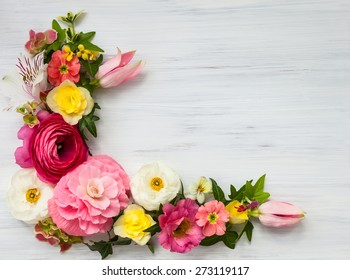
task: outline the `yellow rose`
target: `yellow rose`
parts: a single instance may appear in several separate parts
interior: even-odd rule
[[[155,224],[155,222],[150,215],[146,214],[143,208],[135,204],[130,204],[124,211],[123,215],[119,217],[117,221],[114,224],[114,233],[121,237],[126,237],[131,239],[140,245],[145,245],[150,239],[152,235],[148,232],[144,232],[144,230],[150,227]]]
[[[56,113],[59,113],[67,123],[73,125],[77,124],[83,115],[87,115],[93,110],[94,102],[88,90],[82,87],[77,87],[72,81],[66,80],[58,86],[51,90],[47,96],[47,103],[51,110]]]
[[[247,212],[246,210],[242,211],[239,212],[238,210],[241,205],[242,205],[239,201],[235,200],[233,201],[232,201],[226,206],[226,210],[230,213],[230,218],[229,222],[232,224],[239,224],[243,223],[247,220],[249,219],[248,216]]]

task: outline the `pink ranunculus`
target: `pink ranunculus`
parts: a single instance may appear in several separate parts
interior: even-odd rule
[[[72,171],[66,174],[58,183],[54,190],[54,197],[49,202],[49,213],[54,221],[60,229],[69,234],[77,236],[86,236],[94,234],[107,232],[113,226],[113,217],[117,216],[121,211],[127,207],[129,200],[128,194],[130,190],[129,182],[129,178],[125,171],[118,163],[108,156],[104,155],[92,157]]]
[[[36,33],[34,30],[30,30],[29,33],[30,38],[29,39],[26,43],[25,45],[25,49],[32,55],[34,55],[38,53],[43,50],[43,49],[46,45],[51,44],[57,39],[57,33],[55,30],[49,29],[51,30],[47,30],[44,32],[40,32]]]
[[[259,206],[258,210],[259,214],[258,218],[263,225],[270,227],[274,227],[278,228],[283,227],[288,227],[293,225],[299,222],[303,219],[305,214],[302,210],[291,204],[285,202],[273,201],[268,201]]]
[[[225,223],[229,221],[230,213],[225,209],[225,205],[221,202],[216,200],[213,200],[206,203],[198,209],[196,216],[197,221],[197,225],[203,228],[203,234],[208,237],[215,234],[220,236],[225,234],[226,228]]]
[[[75,56],[69,61],[66,60],[65,51],[58,50],[53,53],[47,69],[48,79],[51,84],[55,86],[59,86],[64,80],[69,80],[75,83],[79,81],[80,77],[79,73],[80,67],[79,59]]]
[[[72,170],[82,163],[87,160],[88,154],[88,149],[77,127],[78,126],[72,126],[65,122],[61,115],[57,114],[52,114],[41,122],[36,133],[33,138],[31,153],[33,165],[37,172],[39,178],[46,183],[55,184],[68,172]]]
[[[129,63],[132,59],[136,51],[132,51],[122,54],[118,48],[117,55],[110,59],[100,66],[95,78],[99,80],[99,83],[102,88],[108,88],[116,86],[130,79],[138,74],[142,69],[144,65],[144,61],[138,61],[134,63],[130,64]]]
[[[14,154],[16,162],[20,167],[25,168],[29,168],[33,167],[33,163],[31,153],[32,145],[32,141],[38,129],[38,126],[30,127],[26,124],[19,129],[19,130],[17,134],[18,139],[23,140],[23,146],[17,148]],[[46,110],[42,110],[37,113],[37,117],[40,122],[42,121],[50,115]]]
[[[178,202],[176,206],[168,203],[163,206],[163,210],[164,214],[160,215],[158,219],[161,230],[158,236],[159,243],[166,249],[170,250],[172,252],[185,253],[198,246],[204,237],[202,233],[202,228],[196,224],[195,216],[199,207],[193,199],[183,199]]]

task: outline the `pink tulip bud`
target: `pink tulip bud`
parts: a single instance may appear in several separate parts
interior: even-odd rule
[[[268,201],[259,206],[258,210],[259,212],[259,219],[262,224],[269,227],[274,227],[278,228],[291,226],[301,221],[304,217],[304,212],[300,209],[293,205],[285,202],[273,201]]]
[[[122,54],[118,48],[117,55],[107,61],[102,65],[100,67],[95,77],[95,78],[99,80],[99,85],[103,88],[108,88],[116,86],[137,75],[142,69],[145,62],[139,61],[129,64],[135,53],[135,51],[132,51]]]

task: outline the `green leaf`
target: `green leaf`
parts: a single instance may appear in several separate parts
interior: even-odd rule
[[[237,193],[237,191],[235,187],[231,184],[230,187],[230,193],[229,198],[233,200]]]
[[[255,201],[256,199],[259,203],[260,204],[264,203],[270,196],[271,195],[267,192],[263,192],[257,195],[255,195]]]
[[[89,41],[95,36],[96,32],[93,31],[91,32],[84,33],[80,32],[78,36],[78,42],[82,42]]]
[[[222,237],[221,236],[213,235],[214,236],[207,237],[202,240],[200,244],[202,246],[210,246],[219,242],[222,241]]]
[[[146,244],[148,248],[151,252],[153,255],[155,251],[154,252],[154,248],[153,244],[152,244],[149,242]]]
[[[249,221],[248,220],[243,230],[243,233],[244,231],[246,235],[248,240],[250,241],[252,240],[252,236],[254,227],[252,223]]]
[[[255,188],[255,192],[258,193],[263,192],[264,188],[264,186],[266,174],[265,174],[261,176],[257,181],[254,186]]]
[[[161,229],[158,223],[157,223],[152,226],[144,230],[144,232],[151,232],[149,233],[154,234],[161,231]]]
[[[212,186],[213,194],[215,199],[222,202],[226,205],[228,202],[225,197],[225,195],[222,189],[219,187],[214,179],[210,178],[210,179],[212,182]]]
[[[223,242],[228,248],[233,249],[235,248],[237,237],[238,239],[238,235],[237,232],[233,231],[228,231],[223,235],[222,240]]]
[[[127,238],[123,238],[119,237],[116,241],[109,242],[113,245],[130,245],[132,241],[131,239]]]
[[[93,63],[90,62],[82,59],[80,59],[80,61],[83,66],[87,71],[91,77],[94,77],[96,74],[99,68],[99,65],[96,63],[95,62]]]
[[[232,200],[236,200],[241,201],[243,199],[246,188],[246,185],[245,185],[243,186],[242,186],[232,198]]]
[[[61,27],[57,21],[55,20],[53,20],[52,23],[52,29],[54,29],[57,33],[57,40],[55,41],[63,42],[66,38],[66,29],[61,28]]]
[[[93,51],[104,52],[104,50],[92,43],[88,41],[85,41],[83,44],[86,50],[87,50]]]
[[[86,243],[84,244],[87,245],[91,251],[96,251],[100,253],[102,259],[105,259],[108,255],[112,255],[113,253],[112,243],[108,241],[98,241],[100,242],[95,242],[91,245]]]

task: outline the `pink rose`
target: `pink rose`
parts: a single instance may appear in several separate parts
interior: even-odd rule
[[[158,236],[159,243],[166,249],[168,249],[172,252],[185,253],[198,246],[204,237],[202,233],[202,228],[197,225],[195,217],[199,207],[193,199],[183,199],[178,202],[176,206],[168,203],[163,206],[163,210],[164,214],[160,215],[158,219],[161,230]]]
[[[77,127],[67,124],[59,114],[52,114],[43,121],[42,121],[33,139],[31,154],[32,155],[33,165],[37,172],[39,178],[43,181],[51,184],[55,184],[68,172],[72,170],[86,160],[88,156],[88,149]]]
[[[49,213],[58,227],[68,234],[78,236],[86,236],[94,234],[107,232],[112,227],[113,221],[113,217],[117,216],[121,211],[127,207],[129,200],[128,195],[130,191],[129,178],[125,171],[118,163],[108,156],[104,155],[92,157],[72,171],[66,174],[58,183],[54,190],[54,197],[49,202]]]
[[[40,52],[46,45],[51,44],[57,39],[57,32],[54,30],[50,29],[43,32],[37,32],[37,34],[34,30],[30,30],[29,33],[30,38],[29,39],[26,43],[25,45],[25,49],[32,55],[34,55]]]
[[[38,129],[38,125],[31,128],[26,124],[20,128],[20,129],[17,134],[18,139],[23,140],[23,145],[22,147],[18,147],[15,152],[15,158],[16,162],[20,167],[25,168],[29,168],[33,167],[33,163],[31,154],[32,144],[33,139]],[[43,121],[44,119],[50,115],[46,110],[42,110],[37,113],[37,117],[39,121]]]

